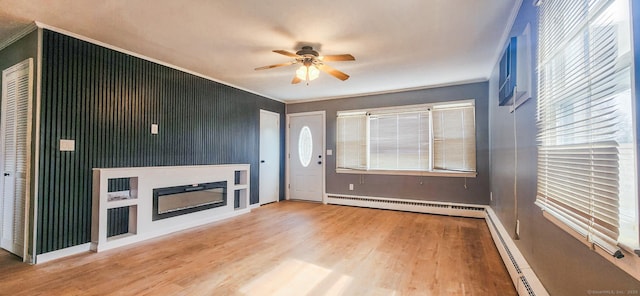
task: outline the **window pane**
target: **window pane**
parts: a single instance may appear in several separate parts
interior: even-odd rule
[[[338,115],[337,122],[337,141],[336,146],[337,164],[337,168],[366,169],[367,164],[366,139],[366,122],[367,118],[363,112],[362,114],[358,115],[342,116]]]
[[[311,132],[308,126],[304,126],[301,130],[299,135],[298,146],[299,161],[303,167],[307,167],[310,163],[312,154],[313,145],[313,141]]]
[[[425,111],[417,113],[406,113],[396,114],[374,115],[370,116],[370,145],[371,169],[392,170],[429,170],[429,113]]]
[[[468,107],[439,110],[433,110],[434,156],[434,168],[437,169],[467,171],[475,171],[475,127],[474,108]]]

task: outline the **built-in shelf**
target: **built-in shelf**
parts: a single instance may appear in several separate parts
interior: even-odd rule
[[[133,204],[127,204],[117,207],[109,207],[106,211],[116,211],[124,209],[128,214],[126,218],[119,215],[108,215],[107,220],[107,241],[117,240],[124,237],[136,235],[137,231],[137,205]],[[109,221],[110,218],[115,219],[116,217],[120,219],[126,219],[123,221]],[[108,227],[112,225],[117,225],[122,226],[113,230]],[[120,231],[124,229],[127,231]],[[115,232],[115,235],[111,234]],[[113,204],[108,204],[111,206]]]
[[[245,164],[225,165],[181,166],[126,168],[93,168],[92,242],[91,249],[97,252],[122,246],[159,236],[212,222],[249,212],[249,187],[250,165]],[[158,220],[152,220],[153,202],[153,189],[210,182],[211,181],[226,181],[227,205]],[[109,209],[114,210],[122,210],[124,214],[113,215],[109,218]],[[108,225],[117,225],[123,229],[122,232],[110,230]],[[117,221],[108,221],[110,219],[121,219]]]

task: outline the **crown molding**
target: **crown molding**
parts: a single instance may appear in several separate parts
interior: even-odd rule
[[[15,34],[8,38],[0,41],[0,50],[2,50],[34,31],[38,28],[37,24],[34,22],[32,22],[15,33]]]

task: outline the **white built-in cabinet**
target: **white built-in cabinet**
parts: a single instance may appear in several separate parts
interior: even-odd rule
[[[97,252],[122,246],[227,218],[249,212],[250,181],[250,164],[232,164],[224,165],[176,166],[125,168],[93,168],[92,242],[91,249]],[[226,181],[227,187],[227,205],[154,221],[152,217],[153,209],[153,189],[221,181]],[[128,232],[108,237],[108,210],[113,209],[128,207]],[[124,191],[109,192],[109,182],[116,179],[129,181],[128,190]]]

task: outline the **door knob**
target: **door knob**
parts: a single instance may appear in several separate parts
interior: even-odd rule
[[[320,161],[318,161],[318,164],[322,164],[322,162]]]
[[[265,163],[265,160],[261,160],[260,163]]]
[[[8,173],[4,173],[4,176],[10,176],[10,174]]]

